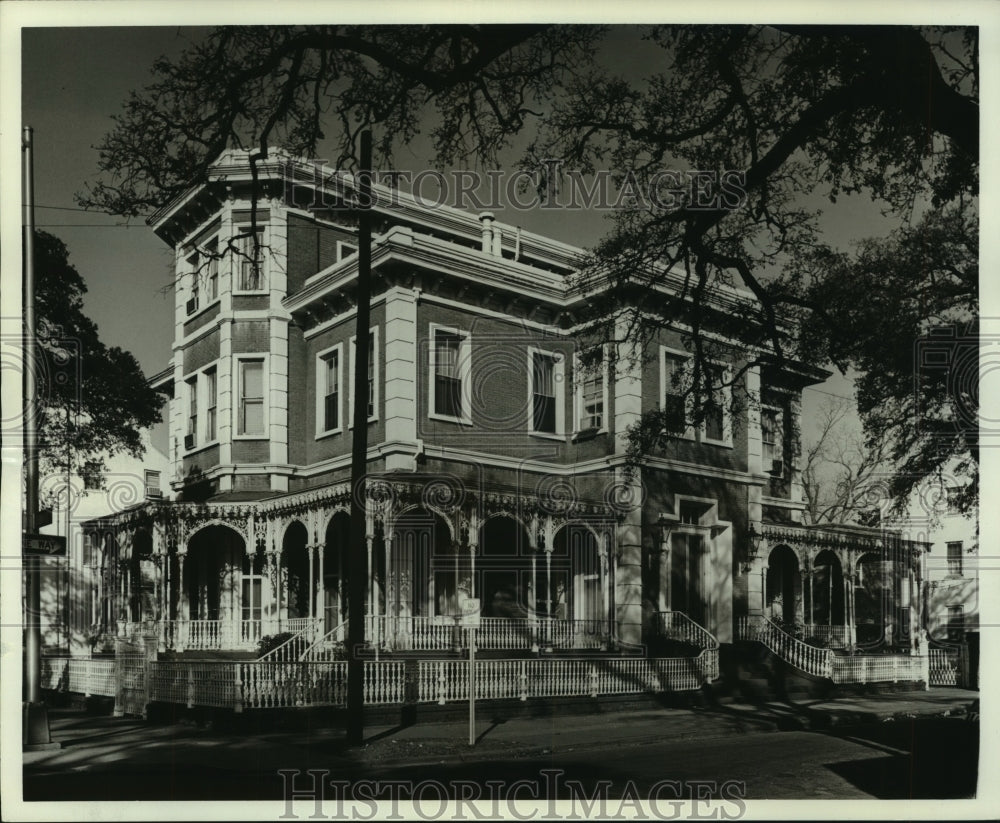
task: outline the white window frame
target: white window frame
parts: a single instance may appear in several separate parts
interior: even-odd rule
[[[252,290],[240,289],[241,277],[241,267],[245,260],[241,253],[235,253],[231,255],[232,261],[231,273],[232,277],[232,294],[237,295],[261,295],[269,293],[269,266],[270,256],[268,252],[270,240],[270,227],[268,223],[257,223],[257,229],[261,232],[260,249],[260,276],[261,288]],[[250,233],[251,223],[234,225],[234,238]],[[241,243],[252,239],[248,237],[237,241],[237,247]]]
[[[203,309],[199,277],[199,262],[200,254],[198,250],[193,250],[185,259],[186,266],[188,270],[190,279],[190,285],[188,291],[189,297],[185,304],[185,318],[191,318],[198,314]],[[195,301],[194,309],[189,309],[189,304],[191,300]]]
[[[733,444],[731,411],[732,399],[732,369],[728,363],[716,360],[707,360],[707,365],[719,367],[722,371],[721,381],[723,385],[720,389],[721,394],[722,428],[722,439],[709,438],[707,434],[707,421],[703,420],[699,430],[699,436],[700,442],[707,444],[727,447],[731,448]]]
[[[441,324],[431,323],[429,327],[428,418],[436,420],[460,423],[464,425],[472,425],[471,404],[471,335],[468,331]],[[458,357],[459,373],[462,385],[461,396],[461,415],[454,416],[436,412],[436,374],[437,358],[436,335],[439,331],[461,338]]]
[[[732,371],[729,363],[713,359],[706,359],[706,365],[719,367],[723,370],[722,379],[723,385],[721,391],[723,439],[715,439],[707,436],[707,421],[703,421],[696,429],[693,425],[687,425],[683,434],[672,434],[671,436],[692,440],[708,445],[720,446],[733,448],[731,407],[732,401]],[[683,359],[686,363],[693,360],[693,355],[689,352],[661,344],[659,357],[660,367],[660,391],[657,406],[663,411],[667,385],[666,362],[667,356]],[[690,419],[692,408],[692,399],[689,393],[685,398],[685,416]],[[690,390],[690,385],[685,384],[684,391]]]
[[[762,403],[761,410],[761,456],[763,473],[772,477],[779,478],[784,478],[784,469],[787,465],[786,446],[784,434],[785,428],[785,410],[780,406]],[[783,466],[783,471],[780,475],[772,473],[772,466],[767,466],[764,451],[764,442],[763,435],[764,431],[763,420],[764,412],[774,412],[776,416],[776,426],[775,431],[776,445],[780,450],[780,455],[777,459],[781,461]]]
[[[316,415],[315,438],[319,439],[326,436],[342,433],[345,427],[343,410],[344,388],[344,368],[343,343],[338,343],[317,353],[316,360],[315,375]],[[325,428],[325,403],[326,363],[331,355],[336,355],[338,362],[337,386],[338,400],[338,426],[330,429]]]
[[[661,411],[665,411],[665,401],[668,382],[666,365],[667,357],[680,359],[686,363],[692,359],[690,353],[683,350],[661,345],[659,358],[660,376],[660,385],[657,406]],[[685,421],[686,425],[683,433],[670,433],[671,436],[683,439],[696,440],[695,428],[687,422],[690,418],[691,406],[691,396],[685,393],[690,389],[686,382],[680,387],[683,392]]]
[[[234,440],[265,440],[269,438],[269,365],[267,353],[242,353],[234,356],[234,386],[232,410],[232,436]],[[243,390],[243,365],[247,362],[260,362],[262,366],[262,432],[258,434],[250,434],[240,433],[240,413],[242,408]]]
[[[184,435],[190,434],[188,427],[190,419],[191,393],[193,385],[197,403],[195,425],[195,445],[192,449],[183,448],[183,454],[188,455],[219,444],[219,360],[208,363],[187,374],[183,379],[186,390],[185,394]],[[208,414],[207,393],[208,373],[215,371],[216,391],[215,403],[216,419],[215,432],[213,438],[208,438],[207,433]]]
[[[535,346],[529,346],[527,352],[527,384],[528,392],[527,415],[528,431],[532,436],[564,440],[566,435],[565,416],[565,398],[564,394],[565,378],[565,365],[566,357],[563,352],[543,349]],[[534,427],[534,359],[536,355],[540,355],[552,357],[554,362],[553,377],[555,396],[555,432],[537,431]]]
[[[381,396],[380,383],[379,348],[379,326],[371,326],[369,332],[373,337],[371,357],[373,380],[372,402],[373,412],[367,419],[368,424],[379,420],[379,408]],[[351,335],[349,342],[350,360],[349,364],[348,408],[347,428],[353,430],[354,410],[355,367],[356,361],[355,353],[356,341],[356,335]]]
[[[220,295],[219,238],[218,234],[201,245],[201,253],[207,258],[207,275],[206,279],[208,300],[206,308],[220,300]]]
[[[573,430],[575,434],[583,430],[581,426],[581,420],[584,413],[584,390],[586,379],[592,373],[588,370],[584,370],[581,364],[583,352],[574,352],[573,366],[574,384]],[[609,411],[608,406],[609,366],[608,349],[606,345],[601,345],[602,411],[602,425],[596,429],[598,433],[606,433],[608,429],[608,423]]]

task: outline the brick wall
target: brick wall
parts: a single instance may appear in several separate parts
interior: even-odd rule
[[[268,351],[270,344],[270,335],[269,322],[265,320],[239,320],[233,323],[232,332],[232,350],[234,354],[241,353],[259,353]]]
[[[288,294],[293,294],[301,289],[306,279],[331,265],[337,261],[337,242],[341,241],[356,244],[356,240],[350,232],[317,224],[299,215],[290,213],[287,217],[288,229],[288,255],[287,262]]]
[[[184,375],[188,374],[219,358],[219,330],[215,329],[192,343],[183,351]]]

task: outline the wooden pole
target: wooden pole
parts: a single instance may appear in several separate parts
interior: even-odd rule
[[[359,184],[356,194],[359,220],[359,261],[356,296],[357,312],[354,357],[354,390],[351,496],[347,653],[348,666],[347,715],[347,736],[349,744],[360,745],[364,738],[363,701],[364,662],[361,655],[365,639],[364,601],[367,582],[367,561],[365,480],[367,451],[368,385],[371,253],[371,185],[372,151],[371,131],[366,130],[361,133],[361,150]]]

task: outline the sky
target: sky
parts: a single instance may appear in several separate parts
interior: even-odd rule
[[[173,262],[172,251],[139,219],[130,220],[79,210],[73,197],[96,178],[98,157],[96,146],[113,125],[112,116],[121,110],[129,92],[150,82],[152,61],[159,56],[175,57],[207,28],[164,26],[87,28],[75,26],[28,28],[23,31],[22,80],[22,119],[34,129],[36,225],[62,239],[88,287],[84,310],[98,325],[104,342],[131,350],[148,376],[168,366],[173,332],[173,297],[169,290]],[[496,215],[501,219],[585,248],[593,244],[607,231],[606,214],[539,210]],[[824,228],[828,238],[845,245],[858,238],[883,233],[888,226],[875,205],[861,198],[842,198],[836,206],[819,199],[808,205],[825,208]],[[637,41],[628,26],[614,30],[602,56],[614,70],[628,77],[648,73],[655,48]],[[835,373],[827,383],[807,390],[804,399],[806,434],[815,409],[833,397],[853,397],[850,379]],[[413,146],[401,149],[396,157],[397,168],[425,169],[430,163],[428,141],[418,137]],[[156,431],[153,442],[160,444],[163,432]]]

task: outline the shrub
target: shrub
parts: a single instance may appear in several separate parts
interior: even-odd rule
[[[258,643],[257,650],[258,657],[263,656],[293,637],[295,633],[291,632],[281,632],[276,634],[262,637]]]

